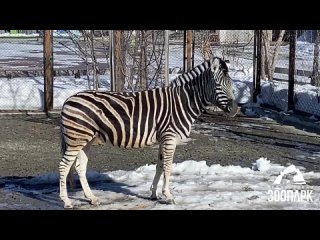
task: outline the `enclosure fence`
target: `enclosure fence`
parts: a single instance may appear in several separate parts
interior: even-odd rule
[[[0,111],[48,111],[61,109],[64,101],[74,93],[85,90],[128,91],[137,91],[166,86],[173,78],[208,59],[214,55],[228,61],[230,76],[238,82],[249,82],[249,84],[239,90],[237,96],[240,104],[256,101],[262,101],[265,105],[272,106],[284,111],[294,111],[309,112],[320,117],[320,108],[309,101],[320,101],[318,69],[319,45],[318,30],[205,30],[72,30],[0,30]],[[45,46],[46,31],[51,31],[48,42],[49,46]],[[309,95],[304,94],[304,89],[309,89]],[[52,56],[45,57],[45,53],[49,54],[52,49]],[[52,77],[52,85],[50,89],[50,70]],[[248,95],[245,101],[240,95]],[[48,104],[50,97],[53,102]]]

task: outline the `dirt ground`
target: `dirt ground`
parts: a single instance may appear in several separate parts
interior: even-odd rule
[[[239,165],[245,167],[251,167],[254,162],[261,157],[265,157],[273,163],[278,163],[284,165],[291,163],[297,166],[303,166],[309,171],[320,171],[320,130],[305,128],[301,131],[302,126],[293,126],[285,125],[275,121],[265,120],[258,118],[248,118],[241,115],[232,119],[218,114],[208,115],[202,116],[195,124],[189,141],[177,147],[174,162],[181,162],[186,160],[207,161],[207,165],[217,164],[226,165]],[[41,201],[33,199],[27,196],[23,196],[17,192],[8,195],[3,192],[4,186],[14,179],[28,178],[53,172],[58,172],[58,166],[60,159],[59,115],[53,115],[49,118],[43,115],[33,116],[21,115],[17,116],[0,116],[0,207],[6,203],[16,203],[14,208],[17,209],[18,204],[29,202],[36,209],[47,209]],[[155,164],[158,150],[156,146],[143,149],[128,150],[116,148],[109,144],[101,146],[92,146],[88,154],[89,160],[88,169],[100,172],[119,170],[133,170],[140,166],[147,164]]]

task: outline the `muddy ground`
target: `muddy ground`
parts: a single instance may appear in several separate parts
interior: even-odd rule
[[[219,114],[207,115],[202,116],[195,124],[189,141],[177,147],[174,162],[180,162],[187,160],[207,161],[208,165],[216,164],[227,165],[239,165],[245,167],[251,167],[254,162],[261,157],[265,157],[275,163],[286,165],[290,163],[300,166],[304,166],[307,170],[320,171],[320,134],[318,130],[297,125],[291,126],[267,119],[255,118],[249,118],[242,115],[232,119]],[[24,207],[28,200],[34,209],[61,208],[61,206],[47,206],[40,200],[15,192],[9,194],[4,190],[4,186],[10,184],[10,180],[28,178],[53,172],[57,172],[60,159],[59,115],[53,115],[48,118],[44,115],[36,116],[19,115],[21,116],[0,116],[0,209],[8,209],[8,203],[15,203],[13,209],[20,209],[19,204]],[[147,164],[156,164],[157,150],[156,146],[143,149],[128,150],[116,148],[109,144],[102,146],[92,146],[88,154],[89,159],[88,168],[100,172],[119,170],[133,170],[140,166]]]

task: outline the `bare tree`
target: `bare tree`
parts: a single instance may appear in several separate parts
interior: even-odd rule
[[[101,87],[100,80],[99,68],[97,62],[95,51],[94,38],[94,30],[90,30],[89,37],[90,50],[92,62],[93,74],[94,78],[95,88],[96,90]]]
[[[107,36],[107,32],[109,31],[104,30],[100,30],[101,40],[100,42],[103,48],[105,57],[108,64],[109,62],[109,40],[110,42],[109,36],[110,38],[109,33]]]
[[[71,31],[67,31],[69,38],[73,43],[75,48],[71,48],[65,44],[61,42],[59,43],[62,45],[72,51],[76,54],[83,60],[86,65],[86,72],[88,83],[88,88],[91,89],[93,84],[94,85],[96,90],[100,86],[100,82],[99,69],[96,56],[95,50],[95,46],[94,31],[92,30],[86,31],[88,30],[81,30],[79,31],[81,35],[81,36],[76,35]],[[94,83],[94,84],[91,83],[90,76],[90,72],[92,72],[94,77],[93,79]]]
[[[201,31],[197,31],[198,39],[196,40],[200,41],[200,51],[204,60],[207,60],[211,58],[209,57],[212,57],[214,52],[211,46],[213,38],[212,40],[211,30],[199,30]]]
[[[128,88],[133,91],[139,90],[143,90],[162,84],[162,80],[164,77],[162,70],[164,63],[163,59],[164,51],[164,31],[150,31],[143,30],[139,31],[125,31],[125,39],[126,59],[125,66],[127,70],[126,80]]]
[[[313,65],[313,69],[311,79],[311,85],[316,86],[320,86],[319,69],[319,50],[320,36],[320,32],[318,29],[317,31],[314,48],[314,54]]]
[[[276,64],[279,53],[280,47],[282,43],[285,30],[280,30],[280,32],[276,41],[274,45],[272,47],[271,41],[272,43],[272,30],[263,30],[262,33],[262,50],[264,58],[262,59],[262,63],[264,60],[264,62],[261,67],[262,72],[261,77],[263,79],[269,78],[267,79],[270,81],[274,80],[273,79],[275,68],[275,64]]]
[[[139,68],[140,76],[140,83],[139,90],[144,90],[148,88],[147,72],[147,68],[146,63],[147,65],[146,58],[147,57],[146,54],[147,54],[146,49],[147,42],[146,41],[146,31],[144,30],[141,31],[140,44],[140,64]]]
[[[91,89],[91,82],[89,74],[90,73],[89,60],[89,56],[87,46],[88,48],[87,44],[82,44],[80,43],[81,39],[82,38],[76,35],[71,31],[69,31],[71,30],[67,31],[69,38],[72,42],[74,44],[74,48],[72,48],[62,42],[59,43],[69,50],[70,50],[80,57],[84,62],[86,65],[86,72],[88,84],[88,89]],[[83,41],[86,41],[82,31],[80,31],[81,35],[82,37],[83,35]]]
[[[146,36],[146,63],[147,75],[148,79],[150,79],[148,82],[147,88],[150,88],[152,86],[157,86],[159,83],[161,86],[165,83],[163,81],[164,79],[164,70],[163,68],[165,64],[164,63],[164,48],[165,44],[164,40],[164,32],[166,31],[160,30],[162,31],[158,31],[154,30],[156,31],[148,31],[149,34]]]

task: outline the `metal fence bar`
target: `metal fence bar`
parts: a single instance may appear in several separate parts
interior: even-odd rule
[[[114,57],[114,32],[113,30],[109,30],[109,51],[110,69],[110,79],[111,91],[115,91],[115,74]]]
[[[254,37],[253,54],[253,92],[255,91],[256,87],[256,80],[257,72],[256,74],[257,56],[257,38],[258,30],[254,30]],[[255,103],[257,99],[255,98],[253,98],[253,100]]]
[[[168,86],[169,86],[169,30],[165,30],[165,38],[164,42],[165,41],[164,46],[165,50],[164,48],[165,56],[165,85]]]
[[[257,58],[256,71],[255,86],[254,84],[253,101],[256,102],[257,102],[257,97],[261,92],[261,64],[262,58],[261,60],[262,37],[262,30],[257,30],[257,42],[256,40],[257,48]]]
[[[295,61],[296,43],[296,30],[290,30],[290,38],[289,57],[289,70],[288,89],[288,110],[294,110],[294,90],[295,72]]]

